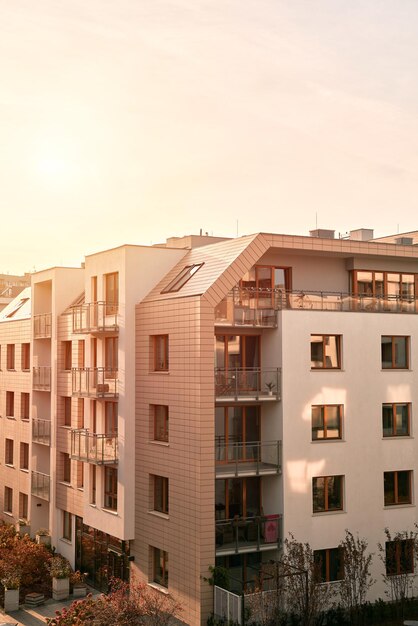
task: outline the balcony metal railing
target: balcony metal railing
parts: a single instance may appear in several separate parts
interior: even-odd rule
[[[33,315],[34,329],[34,339],[41,338],[51,338],[52,320],[52,313],[45,313],[43,314]]]
[[[32,421],[32,442],[50,446],[51,441],[51,421],[43,419],[33,418]]]
[[[51,500],[50,499],[50,476],[46,474],[36,471],[32,471],[31,479],[31,493],[32,495],[47,501]]]
[[[71,431],[71,458],[75,460],[81,461],[97,465],[117,464],[118,460],[118,438],[116,434],[101,434],[89,433],[87,429],[75,429]]]
[[[33,369],[33,389],[36,390],[46,391],[50,391],[51,385],[51,366],[34,366]]]
[[[249,517],[240,517],[236,516],[234,519],[222,520],[216,520],[215,526],[216,536],[216,555],[274,549],[278,548],[282,540],[282,516],[278,514],[272,515],[264,515]]]
[[[215,325],[226,326],[253,327],[261,327],[272,328],[277,327],[277,310],[280,308],[278,302],[280,295],[277,290],[252,290],[235,288],[227,295],[215,309]]]
[[[281,441],[276,441],[264,442],[258,441],[242,443],[236,443],[226,442],[222,437],[222,440],[217,440],[215,449],[216,475],[217,478],[224,478],[238,476],[267,475],[281,473]]]
[[[217,400],[233,400],[237,401],[244,400],[280,400],[281,394],[281,373],[279,368],[237,368],[233,369],[215,368],[215,395]]]
[[[106,398],[117,397],[118,393],[118,374],[117,370],[103,367],[95,368],[72,368],[72,396],[99,398]]]
[[[86,303],[72,307],[72,324],[74,333],[93,333],[114,332],[118,332],[118,305],[101,301],[100,302]]]

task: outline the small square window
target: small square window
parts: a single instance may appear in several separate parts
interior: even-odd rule
[[[312,415],[312,440],[314,441],[323,440],[342,439],[342,405],[315,405],[311,407]]]
[[[315,477],[312,479],[313,495],[313,513],[337,511],[343,510],[343,476],[338,475],[336,476],[331,476]]]
[[[382,414],[383,436],[386,437],[405,437],[410,435],[410,421],[411,403],[395,403],[393,404],[382,404]]]
[[[412,503],[412,471],[407,470],[405,471],[400,471],[384,472],[384,502],[385,506],[390,506],[408,504]]]
[[[311,369],[341,369],[341,335],[311,335]]]
[[[409,336],[381,336],[381,347],[382,369],[409,369]]]
[[[317,583],[323,583],[336,581],[344,579],[343,556],[343,550],[340,548],[330,548],[332,549],[315,550],[313,554],[314,558],[314,569],[315,579]]]

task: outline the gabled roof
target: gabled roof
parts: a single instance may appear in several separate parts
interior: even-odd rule
[[[31,287],[27,287],[20,292],[18,296],[11,301],[0,313],[0,322],[14,321],[16,320],[27,319],[31,317]]]
[[[160,301],[193,296],[205,296],[215,307],[228,292],[268,249],[268,244],[263,235],[256,234],[204,246],[190,250],[172,269],[147,296],[143,301]],[[202,266],[178,292],[161,293],[186,266],[203,263]]]

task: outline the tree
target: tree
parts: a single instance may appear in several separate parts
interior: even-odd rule
[[[90,594],[86,599],[73,602],[68,609],[57,611],[55,616],[46,622],[51,626],[81,626],[87,624],[94,624],[94,626],[108,626],[112,624],[116,626],[169,626],[174,624],[181,611],[181,607],[171,596],[159,592],[151,588],[147,584],[133,581],[129,584],[118,579],[111,579],[111,590],[108,594],[93,598]]]
[[[339,584],[341,604],[347,612],[350,618],[350,623],[357,626],[361,624],[362,620],[362,607],[365,603],[368,591],[375,582],[370,573],[370,568],[373,556],[372,554],[367,552],[368,543],[365,539],[358,536],[354,536],[350,531],[346,529],[344,539],[339,546],[343,553],[344,577]]]
[[[318,566],[315,562],[313,552],[309,544],[298,542],[292,534],[284,542],[285,551],[281,560],[282,574],[285,578],[285,603],[287,611],[300,617],[302,626],[313,626],[321,613],[332,606],[335,596],[335,591],[333,587],[327,584],[318,584],[319,578]]]
[[[414,531],[402,531],[392,534],[387,527],[384,531],[386,540],[384,544],[378,542],[379,555],[386,571],[382,575],[384,581],[387,587],[386,593],[387,597],[395,603],[397,609],[398,617],[403,619],[405,606],[407,599],[413,595],[413,585],[414,579],[410,575],[414,570],[414,559],[417,552],[418,540],[418,532]]]

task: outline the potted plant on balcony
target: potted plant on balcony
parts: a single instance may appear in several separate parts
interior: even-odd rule
[[[272,381],[268,382],[267,381],[266,386],[268,391],[268,395],[271,396],[273,395],[273,392],[276,386],[274,382]]]
[[[70,576],[72,572],[71,566],[67,559],[61,555],[52,556],[47,566],[48,570],[52,579],[52,583],[53,599],[58,600],[63,600],[69,598],[69,592]]]
[[[35,534],[36,542],[37,544],[50,545],[51,541],[50,533],[48,529],[42,528],[40,528]]]
[[[10,563],[3,560],[0,563],[0,580],[4,588],[4,611],[7,613],[19,610],[19,590],[21,582],[21,575],[22,573],[20,569],[16,567],[15,563]]]
[[[71,574],[70,579],[70,584],[72,587],[73,593],[73,597],[85,597],[87,594],[87,586],[86,581],[87,573],[82,573],[78,570]]]

